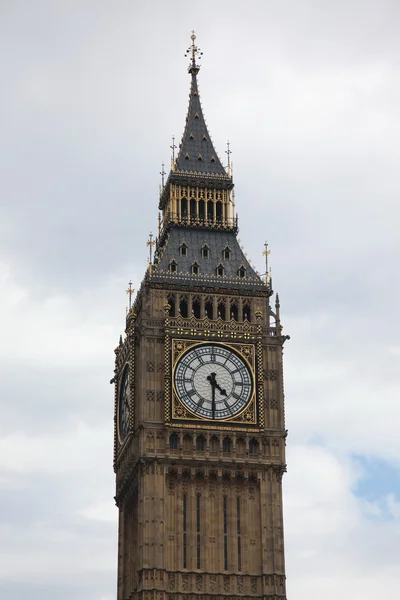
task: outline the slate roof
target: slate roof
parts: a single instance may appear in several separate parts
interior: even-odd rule
[[[203,285],[209,287],[224,287],[232,289],[243,289],[255,291],[268,291],[266,284],[256,273],[250,265],[239,245],[235,232],[192,229],[184,227],[172,227],[162,250],[161,258],[152,271],[151,278],[154,281],[188,285]],[[177,263],[177,272],[172,274],[168,268],[173,260]],[[206,243],[209,251],[209,258],[203,258],[201,250]],[[181,256],[180,249],[182,242],[187,246],[187,256]],[[221,264],[224,268],[224,276],[216,276],[216,269]],[[223,251],[228,246],[231,252],[229,259],[223,259]],[[196,261],[199,266],[199,274],[192,274],[192,266]],[[238,277],[238,271],[242,266],[247,270],[244,278]]]
[[[215,150],[206,125],[201,105],[197,82],[197,76],[198,68],[191,70],[191,84],[189,104],[185,129],[180,146],[176,162],[176,170],[220,175],[230,179],[223,166]]]

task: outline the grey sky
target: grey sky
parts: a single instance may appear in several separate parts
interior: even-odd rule
[[[396,0],[297,1],[204,2],[190,6],[187,2],[78,0],[5,1],[0,5],[0,332],[1,411],[0,432],[0,596],[20,600],[29,591],[31,600],[108,600],[115,597],[117,528],[112,469],[112,391],[113,349],[124,326],[126,284],[131,277],[137,289],[145,270],[147,232],[156,230],[160,162],[169,164],[171,137],[182,135],[190,85],[184,55],[194,27],[204,54],[199,79],[200,95],[210,131],[222,162],[227,139],[231,144],[241,241],[254,266],[261,270],[263,241],[270,241],[274,288],[280,295],[285,330],[292,338],[285,348],[288,443],[288,474],[284,477],[288,597],[336,599],[339,588],[342,600],[395,595],[400,586],[400,438],[398,434],[400,377],[399,276],[399,206],[400,122],[399,43],[400,5]]]

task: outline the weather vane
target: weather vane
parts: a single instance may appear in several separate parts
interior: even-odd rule
[[[132,281],[129,281],[129,286],[126,292],[129,296],[129,310],[131,310],[131,303],[132,295],[133,295],[135,291],[132,287]]]
[[[149,248],[149,264],[152,264],[152,254],[153,246],[154,246],[156,242],[154,241],[153,240],[153,236],[152,232],[150,232],[149,237],[149,239],[146,244]]]
[[[191,36],[192,44],[187,50],[185,56],[186,57],[190,56],[189,73],[197,74],[200,68],[200,65],[196,64],[196,59],[200,60],[203,54],[200,50],[195,43],[196,35],[193,29]]]

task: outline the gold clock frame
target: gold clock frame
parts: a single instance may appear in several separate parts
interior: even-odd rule
[[[238,343],[210,340],[205,340],[201,341],[176,338],[171,338],[171,354],[172,356],[170,378],[171,376],[171,383],[168,387],[169,394],[166,394],[166,421],[173,426],[201,426],[209,428],[214,428],[212,424],[215,423],[215,428],[225,425],[230,426],[254,427],[258,425],[257,396],[256,349],[256,345],[251,343]],[[176,392],[174,378],[175,370],[182,355],[192,348],[206,345],[219,345],[230,349],[241,358],[248,368],[252,381],[252,391],[251,398],[243,409],[238,414],[231,418],[213,420],[193,414],[183,403]]]

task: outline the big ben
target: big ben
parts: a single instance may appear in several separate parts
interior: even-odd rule
[[[282,354],[285,340],[280,321],[280,305],[268,273],[268,250],[265,246],[265,272],[261,276],[250,265],[237,239],[238,221],[235,211],[234,187],[230,165],[224,167],[215,150],[204,119],[197,83],[200,53],[193,32],[189,52],[190,97],[183,137],[177,149],[173,143],[171,169],[160,191],[158,237],[150,242],[151,258],[140,288],[127,314],[125,335],[115,349],[115,421],[114,466],[116,477],[116,502],[119,512],[118,549],[118,600],[203,600],[236,598],[286,600],[282,498],[282,476],[286,469],[285,456],[286,430],[285,426]]]

